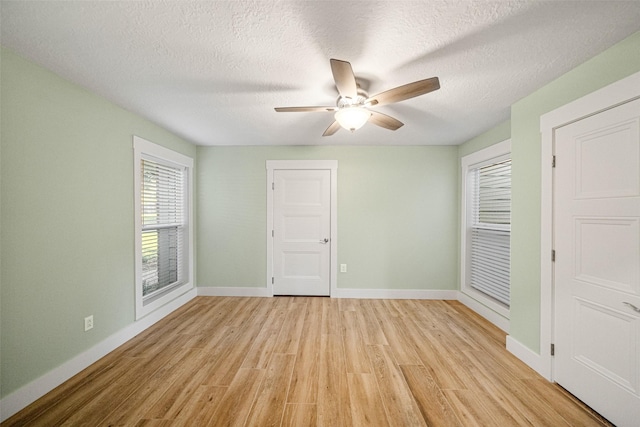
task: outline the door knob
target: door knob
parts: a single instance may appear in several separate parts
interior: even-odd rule
[[[329,240],[330,239],[326,238],[322,240],[320,240],[320,243],[325,244],[329,242]]]

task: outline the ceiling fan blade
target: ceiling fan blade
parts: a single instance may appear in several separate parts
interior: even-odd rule
[[[331,67],[335,83],[339,93],[343,97],[347,97],[355,100],[357,96],[357,83],[350,63],[345,61],[334,59],[330,59]]]
[[[275,110],[277,112],[325,112],[330,111],[328,112],[336,111],[338,107],[324,106],[311,106],[307,107],[276,107]]]
[[[340,125],[337,121],[334,121],[325,131],[322,136],[330,136],[334,134],[339,130],[341,126]]]
[[[371,115],[368,122],[390,130],[394,131],[403,126],[404,124],[398,120],[392,117],[382,113],[375,111],[371,111]]]
[[[372,106],[376,106],[381,105],[399,102],[408,99],[434,91],[440,88],[440,86],[438,77],[433,77],[404,85],[382,92],[368,98],[366,102]]]

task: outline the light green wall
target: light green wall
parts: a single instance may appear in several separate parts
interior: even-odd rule
[[[457,260],[457,147],[358,147],[306,146],[282,147],[198,147],[198,279],[198,286],[266,286],[266,160],[315,159],[338,160],[338,262],[348,264],[348,273],[338,273],[338,288],[407,289],[455,289]]]
[[[506,140],[511,137],[511,123],[509,119],[501,124],[493,128],[458,146],[458,156],[460,159],[465,156],[495,144]],[[457,168],[460,168],[459,164]]]
[[[195,146],[20,57],[3,48],[1,54],[1,191],[1,325],[1,395],[5,396],[56,367],[134,322],[134,244],[132,135],[138,135],[192,157],[196,155]],[[83,317],[94,314],[95,328],[83,333]]]

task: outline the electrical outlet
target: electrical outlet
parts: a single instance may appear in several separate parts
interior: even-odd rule
[[[340,272],[342,273],[346,273],[347,271],[347,264],[340,264]]]
[[[93,314],[89,316],[84,318],[84,330],[85,332],[93,328],[94,324]]]

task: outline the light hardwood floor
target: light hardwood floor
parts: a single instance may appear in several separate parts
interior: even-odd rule
[[[505,334],[456,301],[392,300],[367,300],[289,297],[261,298],[198,297],[6,421],[2,426],[119,426],[390,426],[602,426],[608,423],[559,387],[548,382],[505,350]]]

